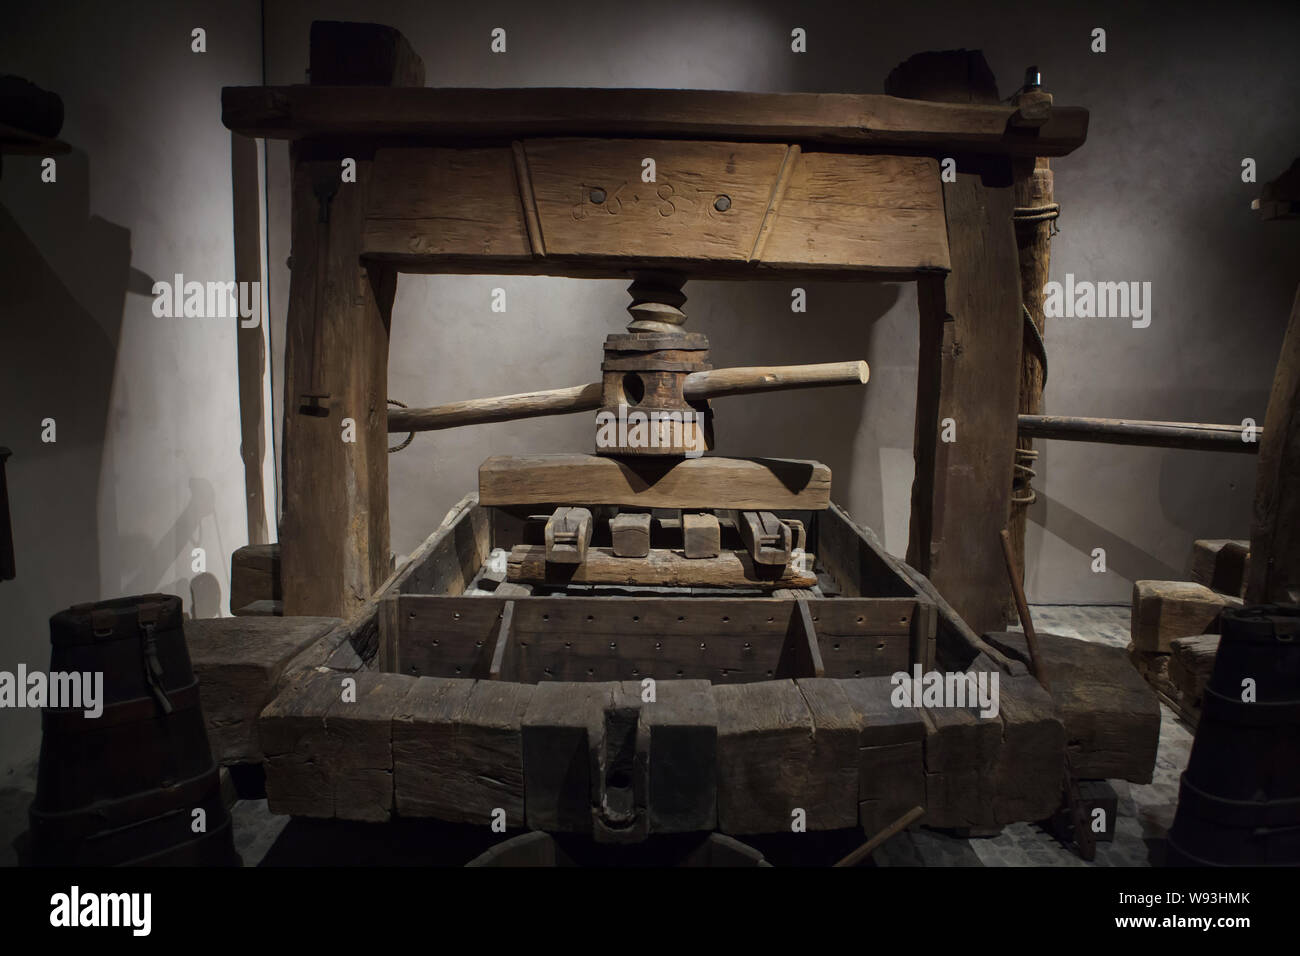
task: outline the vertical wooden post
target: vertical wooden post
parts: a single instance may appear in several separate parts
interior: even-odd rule
[[[914,481],[907,561],[927,576],[976,633],[1004,627],[1009,585],[1002,568],[1000,534],[1008,519],[1016,439],[1021,359],[1022,319],[1017,255],[1012,220],[1012,168],[1008,159],[956,155],[956,182],[943,183],[952,271],[943,279],[924,279],[917,285],[921,318]],[[982,54],[968,50],[916,55],[894,70],[885,84],[889,95],[954,102],[998,102],[995,82]]]
[[[1015,222],[1022,300],[1042,342],[1045,337],[1044,287],[1049,278],[1050,258],[1050,238],[1054,218],[1047,218],[1054,208],[1054,182],[1048,159],[1040,156],[1030,169],[1017,166],[1013,190],[1015,205],[1018,210],[1044,210],[1040,213],[1019,215]],[[1010,516],[1008,527],[1015,566],[1022,586],[1025,578],[1025,542],[1028,508],[1036,496],[1030,482],[1036,459],[1032,439],[1018,437]],[[1021,414],[1043,414],[1044,365],[1029,346],[1030,330],[1026,327],[1020,377],[1019,410]],[[1009,595],[1008,620],[1014,607],[1014,599]]]
[[[390,569],[387,452],[387,373],[389,333],[397,273],[390,267],[362,265],[360,251],[373,158],[358,151],[355,145],[309,142],[295,145],[292,158],[292,271],[286,334],[282,484],[283,510],[280,528],[282,589],[285,614],[350,616],[385,579]],[[312,26],[311,73],[313,84],[422,86],[424,68],[403,37],[391,28],[368,24],[317,22]],[[355,160],[355,181],[343,181],[344,159]]]

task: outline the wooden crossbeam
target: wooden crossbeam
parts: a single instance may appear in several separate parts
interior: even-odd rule
[[[534,545],[515,545],[508,558],[508,581],[555,585],[574,584],[604,584],[774,590],[781,588],[812,588],[816,583],[815,575],[787,565],[782,567],[755,565],[743,551],[724,551],[716,557],[691,559],[672,550],[652,548],[646,558],[624,558],[616,556],[610,548],[591,547],[581,565],[564,565],[546,562],[546,548]]]

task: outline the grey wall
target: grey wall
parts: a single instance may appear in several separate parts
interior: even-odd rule
[[[7,467],[18,577],[0,584],[0,670],[48,668],[50,614],[75,603],[150,591],[178,594],[191,614],[214,616],[228,599],[228,554],[247,541],[239,451],[234,324],[219,320],[155,318],[152,311],[152,282],[179,272],[199,281],[233,279],[229,134],[220,124],[219,87],[261,82],[258,5],[210,2],[183,5],[78,3],[9,5],[0,44],[2,67],[63,96],[66,118],[61,136],[74,151],[57,159],[57,183],[40,183],[40,157],[5,156],[0,189],[0,442],[14,450]],[[31,757],[39,741],[39,712],[0,709],[0,787],[11,766]],[[190,52],[190,30],[207,29],[207,54]],[[195,546],[206,549],[207,573],[194,574],[190,554]],[[55,418],[57,442],[42,443],[40,422]]]
[[[1118,320],[1061,319],[1049,323],[1050,376],[1045,397],[1047,413],[1220,422],[1262,419],[1281,336],[1299,275],[1295,226],[1259,223],[1247,207],[1258,187],[1240,182],[1240,161],[1253,156],[1264,180],[1280,173],[1300,150],[1300,64],[1291,48],[1300,20],[1295,4],[1241,4],[1157,13],[1136,4],[1094,3],[1083,12],[1058,12],[1058,5],[933,3],[904,10],[837,3],[657,3],[629,9],[585,1],[561,4],[285,3],[267,4],[267,62],[270,83],[304,82],[310,20],[322,17],[378,21],[400,28],[424,59],[429,86],[627,86],[880,93],[887,71],[915,51],[961,47],[982,48],[1007,96],[1034,62],[1058,101],[1093,111],[1088,144],[1054,164],[1062,230],[1053,243],[1052,278],[1151,281],[1154,306],[1151,326],[1140,330]],[[809,314],[791,315],[787,284],[690,282],[689,326],[710,334],[715,364],[831,361],[864,356],[873,368],[868,387],[717,401],[719,452],[819,458],[833,467],[834,496],[899,554],[905,551],[910,494],[917,341],[913,285],[809,285]],[[1181,577],[1194,537],[1248,537],[1254,461],[1250,456],[1051,442],[1042,449],[1028,539],[1030,600],[1041,602],[1127,602],[1133,579]],[[603,336],[625,323],[623,283],[533,278],[403,276],[394,310],[390,395],[416,405],[594,380]],[[590,415],[425,434],[389,461],[394,549],[409,552],[476,481],[477,464],[490,454],[590,447]],[[286,151],[273,146],[270,183],[275,316],[284,320],[288,216]],[[808,53],[791,54],[788,33],[797,25],[808,30]],[[488,308],[492,287],[506,289],[508,312],[497,316]],[[507,54],[489,52],[489,31],[507,28]],[[1091,29],[1107,29],[1108,53],[1090,53]],[[1109,572],[1091,573],[1091,551],[1106,548]]]

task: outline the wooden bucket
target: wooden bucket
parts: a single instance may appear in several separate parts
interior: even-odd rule
[[[33,863],[58,865],[183,864],[238,865],[227,811],[220,795],[219,772],[213,760],[199,704],[198,688],[184,640],[179,597],[152,594],[72,607],[51,617],[51,674],[102,674],[102,715],[88,718],[83,707],[49,708],[43,714],[43,734],[35,799],[30,812]],[[202,832],[194,832],[199,819],[204,820]]]
[[[1292,605],[1266,605],[1224,611],[1221,618],[1221,639],[1211,678],[1204,692],[1202,711],[1187,769],[1182,775],[1178,808],[1168,841],[1170,865],[1300,865],[1300,608]],[[1247,681],[1253,681],[1255,701],[1243,701]]]

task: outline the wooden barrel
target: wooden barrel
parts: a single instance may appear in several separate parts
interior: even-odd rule
[[[1300,606],[1264,605],[1222,612],[1220,642],[1211,678],[1204,692],[1202,709],[1188,765],[1182,776],[1178,808],[1168,841],[1170,865],[1300,865]]]
[[[30,813],[33,863],[58,865],[185,864],[239,865],[199,703],[198,687],[184,640],[180,599],[171,595],[152,594],[72,607],[51,617],[51,675],[102,675],[101,715],[87,716],[85,706],[45,709],[36,794]]]

